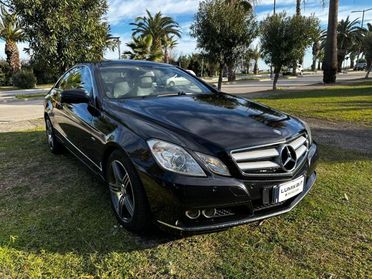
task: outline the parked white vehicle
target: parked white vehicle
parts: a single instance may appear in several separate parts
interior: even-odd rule
[[[190,84],[190,81],[183,77],[176,75],[174,75],[166,80],[167,87],[168,86],[172,87],[175,86],[186,85]]]
[[[195,76],[196,76],[196,73],[192,70],[187,69],[186,71]]]

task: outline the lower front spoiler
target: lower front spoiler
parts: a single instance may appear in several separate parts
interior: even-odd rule
[[[188,233],[209,232],[222,230],[227,228],[254,222],[273,217],[286,213],[292,210],[307,194],[311,189],[315,182],[317,176],[315,172],[308,178],[303,192],[294,199],[290,204],[283,208],[282,207],[276,211],[269,213],[260,214],[258,213],[253,215],[246,218],[241,218],[236,220],[207,225],[191,226],[185,227],[169,224],[159,220],[156,221],[159,225],[169,229],[181,232]]]

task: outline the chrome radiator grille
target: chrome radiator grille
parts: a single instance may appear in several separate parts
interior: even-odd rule
[[[302,134],[285,142],[258,147],[254,147],[245,149],[235,150],[231,152],[231,156],[241,171],[245,174],[261,175],[268,174],[285,174],[294,171],[297,167],[301,165],[305,158],[309,147],[309,142],[306,134]],[[289,157],[295,160],[289,169],[286,165],[286,162]]]

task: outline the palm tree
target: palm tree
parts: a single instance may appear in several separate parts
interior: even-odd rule
[[[161,50],[162,49],[157,49],[153,48],[153,41],[152,37],[148,35],[149,36],[139,36],[137,37],[133,36],[132,38],[132,42],[126,44],[132,50],[124,52],[124,57],[129,57],[130,59],[139,60],[161,61],[163,54]]]
[[[16,43],[24,40],[25,36],[20,22],[17,16],[13,12],[13,14],[9,13],[5,7],[1,5],[0,12],[1,10],[0,21],[0,38],[5,41],[5,52],[7,56],[7,61],[9,64],[13,73],[17,72],[21,69],[21,65],[20,60],[18,48]]]
[[[177,42],[175,37],[173,36],[167,36],[163,39],[164,55],[164,61],[165,63],[169,63],[169,51],[175,48],[178,43]]]
[[[325,52],[323,64],[323,83],[334,83],[336,80],[336,75],[338,63],[337,62],[337,32],[338,12],[339,0],[330,0],[329,5],[328,25],[327,32],[327,37],[325,47]]]
[[[367,62],[367,72],[365,78],[367,79],[372,69],[372,24],[368,23],[367,26],[367,30],[366,28],[364,36],[365,35],[363,39],[362,48],[364,54]]]
[[[253,71],[254,74],[257,75],[259,70],[258,67],[258,60],[260,59],[261,55],[261,51],[259,47],[260,46],[257,46],[253,49],[248,50],[250,51],[250,57],[255,61]]]
[[[299,0],[296,0],[296,15],[299,16],[301,15],[301,2],[303,1]]]
[[[148,10],[146,10],[147,16],[139,17],[136,18],[135,22],[129,24],[135,27],[132,29],[134,38],[135,36],[145,37],[150,36],[152,39],[152,48],[155,52],[159,49],[164,48],[166,38],[173,36],[173,39],[181,37],[181,32],[179,24],[173,20],[173,18],[167,16],[163,16],[160,11],[153,16]],[[166,60],[166,54],[165,52],[164,56],[164,60]]]
[[[362,40],[362,30],[359,26],[359,22],[357,18],[351,22],[348,16],[345,20],[341,20],[338,24],[337,29],[337,48],[338,68],[338,72],[341,72],[342,64],[345,59],[346,55],[350,53],[357,46],[361,44]]]
[[[312,71],[316,71],[316,63],[319,58],[320,60],[320,54],[322,50],[324,47],[324,41],[326,37],[326,32],[319,27],[317,30],[318,31],[314,33],[312,39],[313,40],[312,53],[313,56],[311,68]]]

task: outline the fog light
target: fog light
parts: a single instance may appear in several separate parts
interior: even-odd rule
[[[216,209],[214,208],[210,208],[212,209],[206,209],[202,211],[203,216],[207,218],[213,218],[216,214]]]
[[[200,216],[200,210],[192,209],[194,210],[187,210],[185,213],[185,215],[190,219],[194,219],[192,220],[199,218]]]

